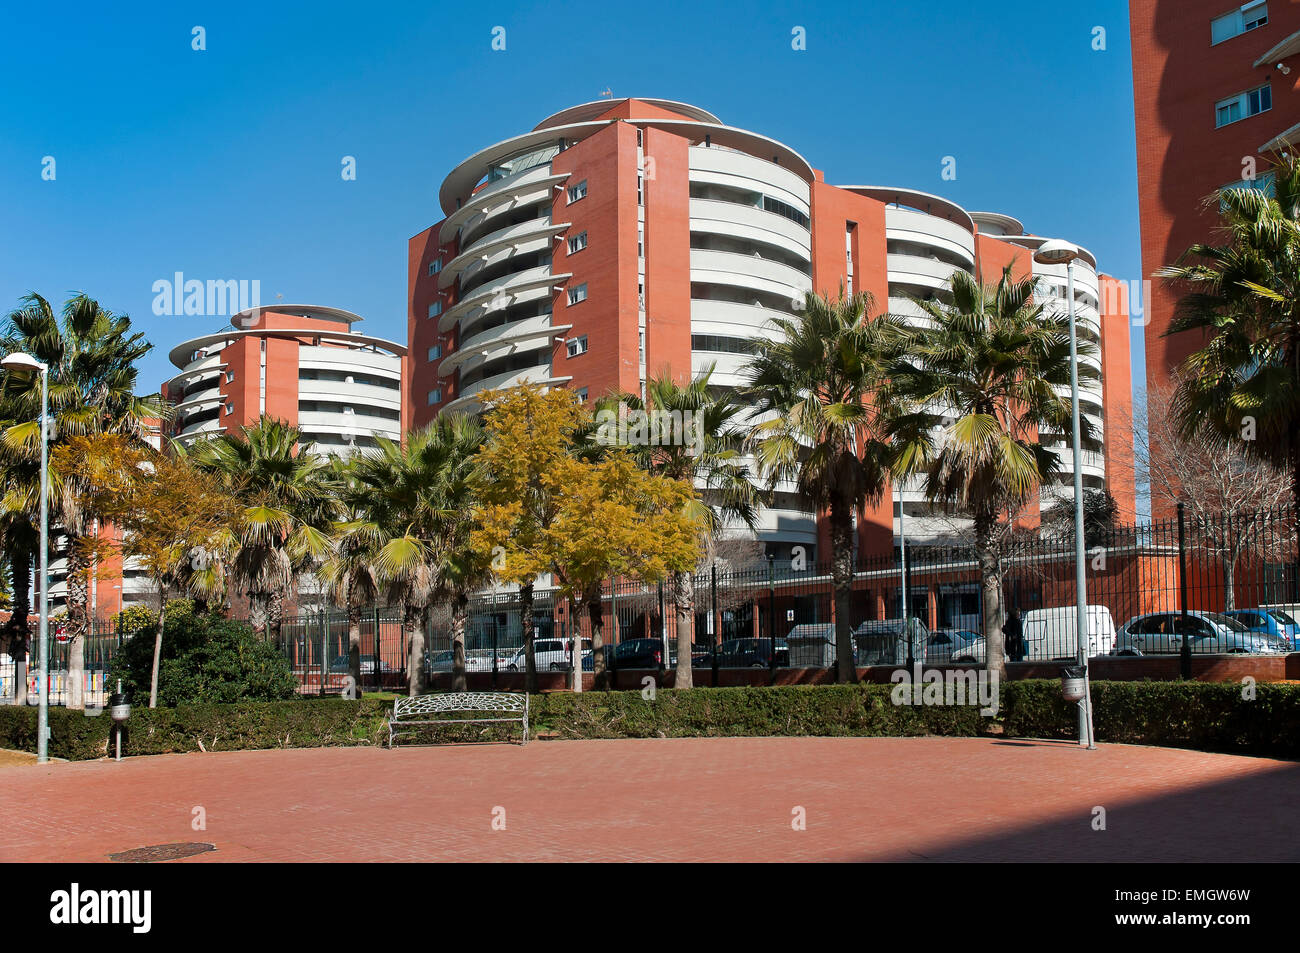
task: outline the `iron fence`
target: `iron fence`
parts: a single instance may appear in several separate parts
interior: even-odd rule
[[[1142,525],[1087,532],[1087,650],[1090,655],[1134,656],[1277,653],[1300,648],[1300,552],[1294,511],[1290,507],[1239,516],[1196,517],[1188,513]],[[674,668],[679,624],[690,627],[693,665],[705,668],[824,668],[836,665],[836,610],[830,566],[774,559],[743,566],[712,566],[690,577],[689,598],[678,600],[673,580],[651,584],[629,579],[611,580],[591,605],[547,588],[534,592],[534,656],[539,672],[595,668],[597,624],[601,630],[601,653],[611,671]],[[909,544],[904,572],[902,551],[856,560],[845,600],[855,666],[985,662],[984,592],[973,546]],[[1002,609],[1018,613],[1020,638],[1008,637],[1008,659],[1034,661],[1073,658],[1078,645],[1073,538],[1010,533],[1000,550]],[[350,627],[346,610],[329,607],[284,618],[275,641],[306,695],[336,694],[349,690]],[[525,669],[522,617],[518,591],[479,593],[470,599],[464,640],[467,672],[502,672]],[[358,620],[359,691],[405,690],[412,643],[401,606],[363,609]],[[86,639],[84,686],[88,705],[104,704],[113,655],[123,642],[110,621],[97,620]],[[423,667],[429,675],[452,671],[452,622],[446,605],[412,613],[413,625],[424,635]],[[36,701],[35,672],[30,665],[21,686],[13,659],[0,656],[0,702]],[[51,639],[51,703],[64,704],[68,693],[68,645]]]

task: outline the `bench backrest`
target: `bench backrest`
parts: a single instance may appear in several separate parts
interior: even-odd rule
[[[518,693],[462,692],[429,694],[412,697],[398,697],[394,703],[394,718],[410,715],[433,714],[452,712],[482,712],[523,713],[528,710],[527,694]]]

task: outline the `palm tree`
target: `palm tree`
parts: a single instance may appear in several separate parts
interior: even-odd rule
[[[338,496],[327,462],[308,444],[300,446],[300,431],[284,422],[264,416],[255,425],[193,445],[188,452],[198,468],[218,475],[221,485],[243,504],[240,522],[229,531],[226,546],[230,554],[227,575],[248,596],[250,621],[255,631],[267,633],[278,644],[284,604],[301,574],[317,568],[330,551],[329,531],[337,512]]]
[[[136,396],[137,362],[153,348],[140,333],[132,333],[130,317],[109,312],[83,293],[68,299],[57,317],[45,298],[30,292],[7,318],[3,334],[5,350],[22,350],[48,366],[48,391],[54,445],[78,435],[121,434],[143,444],[148,421],[165,417],[166,407],[158,398]],[[15,560],[15,571],[30,563],[36,537],[27,531],[39,521],[40,381],[19,381],[6,374],[0,399],[0,468],[4,469],[6,538],[26,555]],[[69,636],[69,708],[83,706],[84,640],[89,628],[89,579],[93,569],[93,544],[100,516],[87,503],[84,486],[51,472],[49,504],[52,516],[66,540],[67,629]]]
[[[684,386],[674,381],[668,373],[647,382],[645,399],[633,394],[623,394],[599,404],[598,416],[620,405],[641,416],[643,440],[630,442],[627,448],[646,472],[703,487],[703,496],[692,496],[689,515],[712,538],[728,518],[738,519],[752,529],[757,513],[757,492],[742,457],[740,422],[748,409],[732,390],[711,388],[710,381],[716,365],[710,365]],[[692,688],[692,657],[695,614],[694,573],[689,571],[672,571],[668,580],[676,615],[676,651],[675,688]]]
[[[331,461],[332,482],[340,488],[339,504],[342,511],[333,531],[330,552],[322,568],[322,575],[334,600],[346,608],[349,644],[349,672],[355,686],[360,684],[361,613],[363,608],[376,602],[380,593],[373,563],[375,555],[364,534],[354,531],[364,524],[370,498],[363,484],[356,479],[357,457],[345,459],[336,458]],[[378,631],[376,631],[375,665],[378,664]]]
[[[839,681],[856,680],[851,637],[851,592],[853,572],[853,518],[882,497],[887,478],[886,415],[874,396],[884,383],[900,331],[895,320],[885,315],[871,321],[872,298],[866,291],[846,296],[842,289],[837,299],[809,293],[797,317],[773,320],[773,339],[756,341],[756,352],[749,365],[749,390],[758,415],[768,415],[755,424],[750,438],[760,470],[773,488],[781,481],[794,481],[799,493],[820,512],[828,511],[832,553],[832,577]]]
[[[1168,334],[1201,331],[1205,345],[1185,360],[1173,408],[1183,436],[1190,439],[1205,427],[1222,438],[1243,442],[1250,451],[1291,474],[1294,501],[1300,506],[1300,203],[1300,159],[1293,153],[1276,153],[1262,189],[1243,184],[1218,190],[1206,201],[1220,207],[1221,244],[1196,243],[1173,264],[1155,273],[1187,290],[1178,303]]]
[[[453,679],[455,690],[465,689],[465,631],[469,594],[487,578],[488,561],[469,546],[474,521],[471,477],[483,435],[479,423],[459,415],[440,415],[425,429],[409,436],[405,447],[380,439],[378,452],[356,459],[352,476],[365,503],[365,513],[344,531],[367,556],[380,589],[403,606],[403,625],[410,648],[408,660],[408,689],[413,696],[425,690],[423,614],[434,599],[449,598],[452,606],[454,662]]]
[[[892,368],[885,396],[897,411],[890,424],[894,471],[901,476],[923,473],[927,498],[971,518],[983,593],[983,624],[989,670],[1004,674],[1001,546],[1008,517],[1059,470],[1059,455],[1040,444],[1040,429],[1072,434],[1068,319],[1034,301],[1035,279],[1015,280],[1009,266],[995,285],[984,286],[963,270],[953,274],[949,286],[950,301],[913,299],[929,321],[908,330],[902,355]],[[1086,417],[1082,419],[1081,444],[1090,450],[1098,446]],[[1080,381],[1099,377],[1094,368],[1080,362]],[[1079,355],[1096,354],[1096,346],[1080,339]]]

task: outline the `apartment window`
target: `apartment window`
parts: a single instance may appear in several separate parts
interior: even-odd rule
[[[587,232],[584,231],[568,240],[568,254],[574,254],[586,248],[588,243],[587,238]]]
[[[432,318],[436,317],[442,313],[442,306],[441,302],[434,302],[428,306],[427,318]]]
[[[587,300],[587,285],[584,283],[568,290],[568,305],[575,305]]]
[[[1215,110],[1216,127],[1220,127],[1271,109],[1271,86],[1266,85],[1228,98],[1216,103]]]
[[[428,348],[427,355],[427,360],[430,362],[440,359],[442,353],[440,345],[433,345]]]
[[[229,384],[233,383],[235,375],[233,371],[225,371],[225,382]]]
[[[568,197],[568,203],[572,204],[586,197],[587,193],[587,180],[584,179],[576,185],[569,188],[567,193]]]
[[[572,358],[585,353],[588,349],[588,340],[586,335],[568,339],[566,345],[567,357]]]
[[[643,205],[644,177],[639,172],[637,182],[637,196],[638,206]]]
[[[233,413],[233,403],[227,402],[224,407],[224,414],[229,415]]]
[[[579,402],[585,404],[588,399],[588,387],[582,387],[577,390],[576,394]]]
[[[441,402],[442,398],[442,390],[439,388],[429,391],[427,394],[427,404],[432,405]]]
[[[1244,5],[1238,9],[1213,19],[1211,25],[1213,45],[1267,24],[1268,14],[1266,2],[1253,2]]]
[[[428,275],[433,276],[437,274],[441,271],[442,264],[441,259],[436,259],[428,263]]]

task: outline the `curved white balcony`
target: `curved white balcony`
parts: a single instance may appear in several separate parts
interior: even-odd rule
[[[568,229],[570,223],[552,224],[549,215],[499,229],[484,236],[464,248],[460,254],[444,265],[438,276],[438,288],[446,288],[463,274],[467,278],[480,270],[515,254],[551,248],[550,238]]]
[[[775,319],[789,319],[792,314],[757,305],[698,298],[691,298],[691,333],[738,337],[770,336],[773,332]]]
[[[789,299],[802,301],[812,286],[811,278],[791,266],[752,255],[706,249],[690,249],[691,282],[715,283],[755,289],[781,295]]]
[[[806,180],[785,167],[751,155],[726,149],[700,146],[693,146],[688,149],[689,177],[691,181],[705,182],[759,192],[787,202],[806,214],[810,211],[810,187]]]
[[[548,363],[492,376],[477,382],[464,389],[458,397],[445,405],[441,412],[453,411],[465,412],[477,404],[475,396],[489,390],[517,387],[529,383],[551,386],[572,380],[571,376],[552,376],[552,365]]]
[[[959,270],[958,266],[932,258],[906,254],[887,254],[887,278],[890,283],[903,283],[923,286],[938,289],[946,288],[953,273]]]
[[[447,355],[439,364],[438,373],[440,377],[447,377],[458,370],[467,372],[482,363],[504,356],[517,350],[525,350],[551,346],[551,338],[573,328],[572,324],[552,325],[550,314],[544,314],[496,326],[466,340],[453,352]]]
[[[727,201],[692,198],[689,203],[691,232],[705,232],[765,243],[782,248],[811,261],[811,232],[788,218],[760,208]]]
[[[212,419],[195,426],[185,426],[177,435],[177,439],[184,444],[203,438],[225,432],[225,428],[219,419]]]
[[[464,205],[447,216],[440,231],[443,244],[447,244],[457,230],[472,230],[482,219],[474,220],[480,216],[485,217],[536,200],[537,193],[541,191],[549,192],[569,177],[569,173],[552,174],[550,164],[543,164],[500,179],[488,184],[473,194]]]
[[[975,239],[973,234],[959,223],[908,208],[887,206],[885,210],[886,239],[902,241],[931,246],[959,256],[968,262],[973,269],[975,261]]]
[[[573,273],[552,274],[552,266],[548,264],[513,273],[485,283],[475,288],[463,299],[445,311],[439,320],[438,329],[442,333],[450,330],[461,319],[478,307],[506,308],[515,302],[515,296],[524,291],[544,288],[550,285],[563,285]]]

